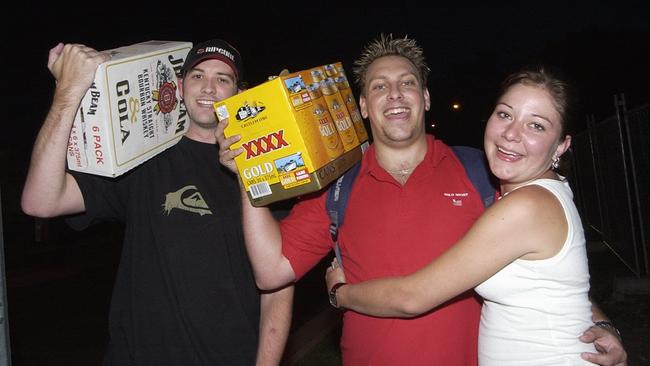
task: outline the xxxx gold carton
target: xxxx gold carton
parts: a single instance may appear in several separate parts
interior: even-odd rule
[[[163,41],[148,41],[110,50],[112,58],[98,67],[93,83],[83,99],[76,115],[69,139],[67,159],[69,169],[98,175],[114,177],[122,174],[175,144],[187,130],[189,123],[184,105],[181,101],[176,78],[192,45],[190,42]]]
[[[346,151],[339,140],[331,117],[321,117],[328,112],[321,95],[308,88],[309,80],[305,81],[305,71],[278,77],[222,101],[214,104],[215,112],[219,120],[228,119],[229,123],[224,132],[225,136],[241,135],[241,140],[231,148],[243,148],[243,153],[236,157],[239,174],[251,202],[255,206],[263,206],[273,202],[301,195],[321,189],[337,178],[362,157],[362,147],[367,146],[367,142],[357,145]]]

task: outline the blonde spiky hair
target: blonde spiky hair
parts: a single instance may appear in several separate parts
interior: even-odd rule
[[[425,59],[422,49],[414,39],[409,39],[407,35],[402,38],[394,38],[392,34],[385,35],[382,33],[380,37],[370,42],[362,51],[360,58],[355,61],[353,71],[355,76],[355,80],[362,94],[364,94],[365,86],[365,79],[368,68],[376,59],[386,56],[400,56],[409,60],[414,66],[417,71],[417,76],[423,88],[426,88],[428,75],[430,71]]]

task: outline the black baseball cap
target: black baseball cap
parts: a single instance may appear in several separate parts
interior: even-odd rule
[[[192,68],[199,63],[207,59],[217,59],[229,65],[233,70],[239,83],[243,78],[243,74],[244,72],[242,59],[238,50],[227,42],[220,39],[213,39],[194,45],[188,54],[183,65],[182,72],[183,77]]]

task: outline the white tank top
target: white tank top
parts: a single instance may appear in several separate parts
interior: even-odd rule
[[[589,276],[584,233],[568,182],[549,179],[541,179],[528,183],[541,186],[553,193],[563,207],[568,223],[568,235],[562,248],[555,256],[542,260],[516,260],[475,288],[484,299],[479,330],[479,362],[480,366],[505,365],[592,365],[580,358],[580,352],[596,352],[593,345],[580,342],[578,337],[593,324],[590,302],[588,298],[589,286]]]

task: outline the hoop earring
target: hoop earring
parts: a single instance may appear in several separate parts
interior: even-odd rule
[[[554,157],[551,167],[553,168],[551,169],[557,170],[559,168],[560,162],[560,158],[558,157]]]

